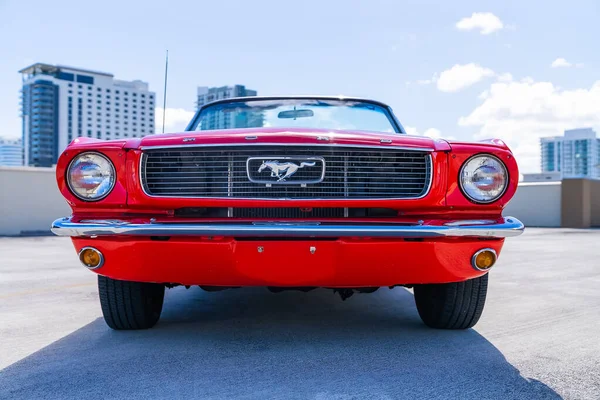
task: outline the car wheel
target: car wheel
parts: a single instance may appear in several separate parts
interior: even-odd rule
[[[478,321],[483,311],[487,292],[488,273],[481,277],[461,282],[441,284],[423,284],[414,286],[414,296],[419,315],[427,326],[440,329],[467,329],[473,327]]]
[[[153,327],[159,319],[162,310],[164,295],[164,286],[159,284],[116,280],[102,276],[98,276],[98,287],[102,313],[107,324],[110,328],[118,330],[126,330],[145,329]]]

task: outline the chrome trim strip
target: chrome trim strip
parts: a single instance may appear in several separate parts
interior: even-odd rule
[[[249,200],[274,201],[304,201],[308,200],[325,201],[329,200],[330,201],[342,200],[350,202],[357,201],[365,201],[408,200],[417,200],[425,198],[429,193],[433,184],[434,170],[433,160],[431,154],[427,155],[431,171],[427,187],[422,196],[416,197],[408,197],[392,198],[388,197],[384,198],[346,198],[348,197],[340,198],[286,198],[246,197],[207,197],[185,196],[158,196],[149,194],[144,187],[144,182],[142,178],[143,173],[142,168],[144,158],[147,154],[142,152],[138,166],[138,174],[139,186],[141,187],[143,194],[150,198],[168,198],[191,199],[220,200],[242,201]],[[180,145],[174,147],[183,148]],[[348,167],[345,160],[345,168]],[[345,178],[345,183],[347,183],[346,176]],[[421,152],[426,150],[417,150]],[[377,148],[383,148],[378,146],[377,146]],[[357,147],[362,148],[362,146]]]
[[[376,225],[354,225],[348,224],[326,225],[300,221],[291,225],[289,222],[271,222],[267,224],[247,224],[225,223],[221,224],[181,223],[129,223],[125,221],[99,220],[87,220],[83,222],[72,222],[70,218],[64,218],[54,221],[51,228],[52,232],[58,236],[84,237],[95,236],[120,236],[124,235],[143,236],[222,236],[245,237],[377,237],[400,238],[407,237],[416,238],[461,237],[500,238],[517,236],[523,233],[524,227],[522,222],[512,217],[506,217],[500,222],[481,224],[474,224],[470,221],[463,225],[458,225],[456,221],[450,225],[402,225],[398,224]]]
[[[320,146],[329,147],[359,148],[387,150],[392,149],[410,151],[421,151],[432,152],[436,150],[429,147],[417,147],[395,146],[371,145],[344,144],[326,143],[273,143],[271,142],[267,143],[254,142],[250,143],[237,143],[215,144],[198,144],[184,145],[180,144],[156,146],[141,146],[140,151],[179,148],[183,150],[190,148],[201,147],[225,147],[248,146],[283,146],[287,147],[294,146],[312,146],[316,147]]]
[[[498,258],[497,254],[495,250],[491,248],[484,248],[482,249],[481,249],[475,253],[474,254],[471,259],[471,265],[474,269],[478,271],[485,272],[489,271],[496,263]],[[476,259],[478,255],[485,251],[489,251],[493,253],[494,257],[494,263],[489,268],[485,269],[480,268],[476,266]]]

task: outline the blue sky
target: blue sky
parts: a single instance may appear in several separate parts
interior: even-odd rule
[[[0,0],[0,136],[18,136],[20,131],[18,112],[19,69],[34,62],[54,63],[110,72],[118,79],[139,79],[149,82],[161,105],[165,49],[169,48],[168,130],[182,130],[194,106],[196,87],[241,83],[263,95],[282,94],[340,94],[373,98],[389,103],[403,124],[414,133],[468,140],[496,137],[506,140],[516,153],[523,173],[539,169],[539,136],[558,135],[566,128],[593,126],[600,133],[600,23],[600,3],[596,0],[574,0],[567,2],[529,1],[471,1],[329,0],[292,2],[260,0],[248,1],[107,1],[97,2],[68,1],[63,2]]]

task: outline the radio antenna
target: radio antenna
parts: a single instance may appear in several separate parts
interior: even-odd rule
[[[162,134],[165,130],[165,118],[166,110],[167,90],[167,86],[168,66],[168,50],[166,50],[166,58],[165,69],[164,88],[163,109]]]

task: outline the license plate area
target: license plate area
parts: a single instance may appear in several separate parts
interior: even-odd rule
[[[253,239],[255,240],[238,241],[235,246],[236,269],[249,278],[267,281],[279,281],[283,284],[292,286],[333,277],[336,271],[337,258],[339,249],[339,242],[332,240],[282,240],[277,240]]]

